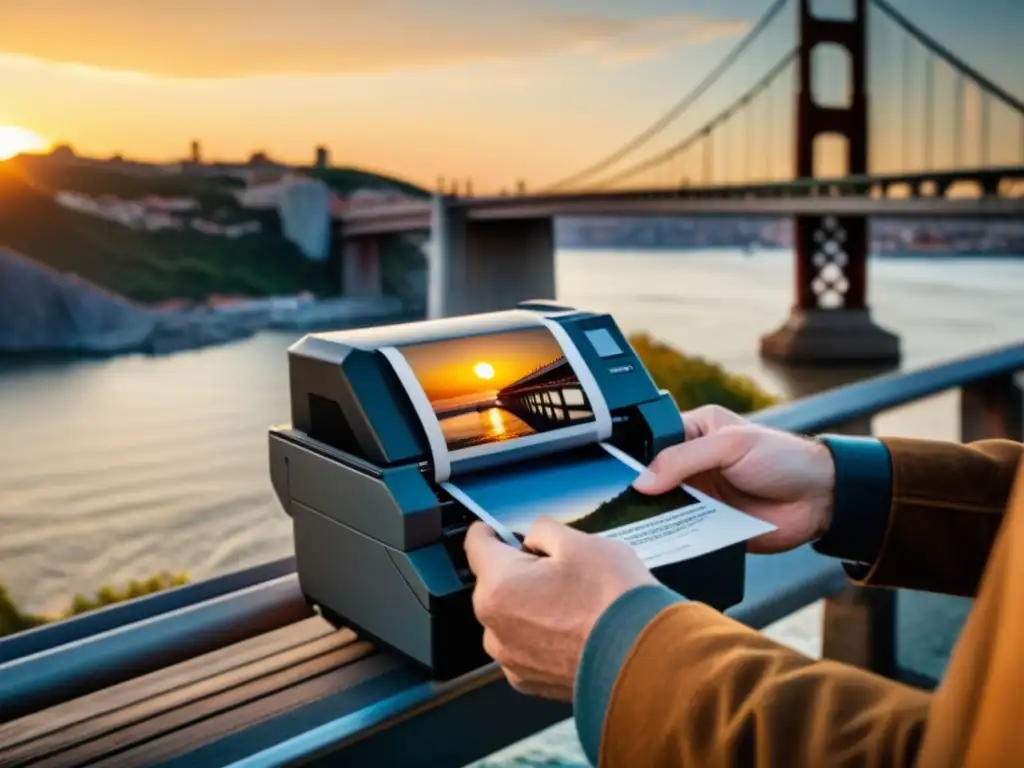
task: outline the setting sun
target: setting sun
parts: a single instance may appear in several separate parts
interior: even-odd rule
[[[16,126],[0,126],[0,161],[6,160],[24,152],[37,152],[47,149],[49,143],[35,132]]]
[[[493,378],[495,374],[495,371],[492,365],[486,362],[479,362],[474,367],[474,372],[478,378],[485,380],[489,380]]]

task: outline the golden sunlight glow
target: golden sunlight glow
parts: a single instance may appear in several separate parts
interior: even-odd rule
[[[492,435],[495,436],[500,436],[505,434],[505,424],[502,418],[501,414],[497,408],[492,408],[487,411]]]
[[[7,160],[21,153],[42,151],[49,147],[49,143],[39,135],[30,130],[15,126],[0,126],[0,161]]]
[[[495,371],[492,365],[486,362],[478,362],[474,367],[474,372],[478,378],[485,380],[489,380],[493,378],[495,374]]]

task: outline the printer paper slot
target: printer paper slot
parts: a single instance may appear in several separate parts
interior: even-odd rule
[[[696,557],[774,530],[774,526],[729,507],[685,485],[664,494],[649,496],[632,489],[632,483],[644,467],[627,454],[603,442],[587,448],[475,472],[443,484],[444,489],[495,530],[506,543],[519,547],[516,534],[525,535],[537,517],[549,516],[583,532],[606,536],[630,544],[650,568]]]
[[[611,415],[600,389],[572,340],[559,324],[547,318],[538,318],[536,326],[380,348],[404,387],[428,438],[436,482],[513,460],[518,461],[608,439],[612,431]]]

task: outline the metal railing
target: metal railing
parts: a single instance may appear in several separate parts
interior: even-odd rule
[[[0,641],[0,765],[29,765],[44,758],[57,766],[116,760],[118,765],[259,766],[304,765],[341,758],[352,765],[460,766],[570,716],[569,707],[515,694],[492,665],[451,682],[437,683],[408,663],[330,628],[312,613],[301,594],[291,558],[110,607]],[[920,370],[878,377],[761,411],[752,417],[758,422],[796,432],[863,431],[870,416],[949,390],[959,389],[962,440],[990,437],[1024,438],[1024,400],[1015,374],[1024,369],[1024,343]],[[728,613],[751,627],[762,628],[819,599],[844,601],[842,634],[859,636],[868,650],[846,647],[847,659],[890,674],[894,669],[893,600],[883,591],[851,590],[839,564],[804,547],[778,556],[748,556],[745,599]],[[321,671],[287,674],[289,657],[301,647]],[[826,609],[825,654],[830,654],[829,613]],[[851,632],[851,617],[861,628]]]

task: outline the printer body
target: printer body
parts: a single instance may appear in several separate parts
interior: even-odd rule
[[[463,548],[465,533],[476,516],[438,484],[428,436],[406,387],[380,350],[389,347],[493,333],[530,326],[538,317],[563,329],[602,395],[612,418],[609,443],[645,465],[661,450],[684,439],[683,424],[671,395],[659,390],[610,315],[578,311],[546,302],[524,302],[516,310],[348,331],[307,335],[288,350],[292,425],[269,430],[270,475],[277,497],[292,521],[299,583],[304,596],[325,618],[396,650],[429,670],[436,679],[448,679],[488,663],[471,600],[474,581]],[[723,610],[740,602],[743,596],[745,543],[739,543],[704,555],[651,569],[658,580],[688,597]],[[501,455],[500,462],[521,459],[514,451]]]

